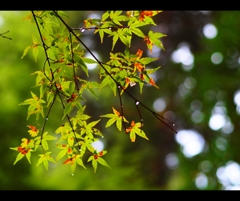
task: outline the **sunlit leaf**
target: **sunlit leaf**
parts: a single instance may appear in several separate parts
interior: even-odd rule
[[[92,161],[92,165],[94,169],[94,173],[96,173],[97,169],[97,165],[98,165],[96,160],[93,159]]]
[[[114,48],[117,41],[119,37],[117,33],[115,33],[113,37],[112,50],[111,48],[112,52]]]
[[[41,144],[44,150],[48,150],[49,146],[48,147],[48,142],[46,140],[42,139],[41,142]]]
[[[80,155],[78,155],[76,161],[77,163],[85,169],[86,169],[86,168],[83,163],[82,158],[81,160]]]
[[[138,36],[143,38],[146,36],[144,34],[139,28],[131,27],[131,31]]]
[[[115,116],[114,118],[109,119],[107,122],[105,127],[107,128],[108,127],[112,125],[116,120]]]
[[[64,119],[66,115],[69,115],[71,111],[72,111],[74,107],[72,103],[70,102],[68,103],[67,103],[64,109],[64,114],[62,119]]]
[[[107,167],[111,169],[111,168],[103,158],[99,157],[97,160],[97,162],[98,162],[102,165]]]
[[[102,81],[99,87],[100,88],[102,88],[108,84],[110,80],[110,77],[108,76],[106,76]]]
[[[69,18],[68,14],[66,12],[62,11],[58,11],[58,13],[59,15],[64,17]]]
[[[73,174],[75,172],[76,166],[76,162],[75,160],[71,166],[71,173]]]
[[[26,55],[27,54],[29,49],[31,49],[31,46],[27,46],[24,50],[23,55],[22,54],[21,59],[23,59]]]
[[[119,131],[121,131],[122,125],[122,119],[119,119],[116,121],[116,125]]]
[[[135,132],[131,130],[130,132],[130,136],[131,142],[135,142],[136,136]]]
[[[26,155],[26,157],[30,164],[31,164],[31,159],[30,161],[31,155],[31,151],[33,150],[29,150]]]
[[[90,128],[94,127],[100,120],[99,118],[99,120],[91,122],[92,123],[87,124],[87,127]]]
[[[16,158],[13,164],[14,165],[20,160],[24,157],[24,154],[19,153]]]
[[[125,36],[123,31],[119,31],[118,34],[119,32],[119,37],[122,42],[123,42],[125,46],[130,47],[130,45],[129,41],[126,36]]]
[[[90,58],[82,57],[83,62],[90,64],[98,63],[96,61]]]
[[[19,104],[20,105],[28,105],[29,103],[28,112],[27,120],[31,114],[36,114],[36,118],[38,121],[39,115],[40,114],[41,114],[43,118],[44,116],[44,115],[42,103],[45,103],[45,101],[39,98],[32,92],[31,93],[31,94],[33,98],[30,98]]]
[[[56,160],[59,160],[60,159],[67,154],[68,148],[67,146],[66,148],[58,153]]]
[[[37,62],[37,58],[39,51],[39,46],[35,47],[33,49],[33,55],[35,62]]]
[[[48,169],[48,160],[43,160],[43,164],[46,169],[47,171]]]
[[[41,139],[50,140],[56,140],[57,138],[51,135],[48,135],[46,131],[43,135],[43,138]]]
[[[105,21],[109,16],[108,10],[107,12],[105,12],[102,16],[102,21]]]
[[[43,162],[43,157],[40,157],[36,166],[37,166]],[[41,155],[40,154],[40,156],[41,156]]]
[[[152,74],[156,72],[160,67],[161,69],[161,66],[151,69],[146,69],[147,73],[148,74]]]
[[[48,169],[48,165],[49,161],[55,163],[56,163],[54,159],[50,156],[51,152],[47,152],[44,154],[39,154],[40,157],[36,166],[37,166],[42,163],[43,163],[43,164],[47,171]]]

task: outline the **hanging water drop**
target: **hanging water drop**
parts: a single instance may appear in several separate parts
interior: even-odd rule
[[[100,137],[104,138],[104,136],[102,136]]]
[[[131,82],[130,80],[130,86],[132,87],[136,85],[136,83],[135,82]]]
[[[172,126],[175,126],[175,123],[173,123]]]
[[[81,151],[81,149],[78,150]]]
[[[136,101],[136,105],[140,104],[138,103],[140,102]]]
[[[81,31],[82,33],[85,32],[85,28],[82,28]]]
[[[120,86],[117,87],[120,89]]]
[[[109,30],[111,30],[111,27],[109,27]]]
[[[73,172],[72,175],[73,176],[74,176]]]
[[[45,119],[48,120],[48,118]]]

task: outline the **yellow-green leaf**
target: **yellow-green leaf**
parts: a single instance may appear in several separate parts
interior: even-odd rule
[[[47,171],[48,169],[48,160],[43,160],[43,164],[46,169]]]
[[[103,158],[99,157],[98,157],[97,161],[102,165],[107,167],[111,169],[111,168]]]
[[[42,139],[41,144],[44,150],[48,150],[48,144],[46,140]]]
[[[109,16],[109,12],[108,11],[106,12],[102,15],[102,21],[105,21]]]
[[[136,132],[136,134],[143,138],[146,138],[144,139],[149,140],[146,135],[144,131],[140,129],[139,128]]]
[[[130,132],[130,136],[131,142],[135,142],[136,136],[135,132],[132,130]]]
[[[28,52],[28,51],[31,47],[32,46],[27,46],[24,51],[22,56],[21,57],[22,60]]]
[[[119,131],[121,131],[122,125],[122,119],[120,117],[118,120],[117,118],[116,124]]]
[[[26,155],[26,157],[30,164],[31,164],[31,159],[30,161],[31,153],[32,150],[30,149]]]
[[[35,62],[37,62],[37,58],[39,51],[39,47],[38,49],[39,46],[35,47],[33,49],[33,54]]]
[[[57,156],[56,160],[58,160],[62,158],[64,156],[65,156],[68,150],[68,148],[65,149],[59,152],[59,154]]]
[[[98,163],[97,165],[97,160],[93,159],[92,161],[92,165],[94,169],[94,173],[96,173],[97,167]]]
[[[118,39],[118,34],[116,32],[113,37],[112,49],[111,50],[113,51],[115,45]]]
[[[112,118],[108,120],[105,127],[107,128],[108,127],[112,125],[116,120],[116,118]]]
[[[142,38],[146,37],[145,36],[143,32],[138,28],[134,27],[130,27],[132,28],[130,30],[136,35]]]
[[[43,162],[43,157],[40,157],[36,166],[36,167]],[[39,156],[41,156],[40,154]]]
[[[64,109],[64,114],[62,119],[64,119],[66,115],[70,114],[70,113],[72,110],[74,108],[72,103],[70,102],[68,103],[67,103]]]
[[[20,160],[24,157],[24,155],[20,153],[19,153],[16,158],[15,162],[12,164],[14,165]]]
[[[81,160],[80,155],[78,155],[76,160],[78,164],[84,168],[85,170],[86,168],[83,163],[82,158]]]

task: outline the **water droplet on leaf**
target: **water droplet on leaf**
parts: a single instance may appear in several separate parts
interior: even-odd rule
[[[136,83],[135,82],[131,82],[130,80],[130,86],[132,87],[136,85]]]

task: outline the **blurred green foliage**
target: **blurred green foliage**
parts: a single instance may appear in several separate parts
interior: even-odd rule
[[[175,122],[177,130],[193,129],[203,136],[205,143],[204,150],[199,154],[190,158],[184,155],[181,147],[176,141],[174,133],[141,107],[144,124],[144,130],[150,141],[138,138],[134,143],[129,141],[129,136],[113,127],[105,130],[105,137],[103,141],[108,151],[105,158],[112,169],[100,166],[95,175],[90,163],[86,164],[87,170],[78,167],[72,176],[69,166],[60,163],[50,165],[48,173],[43,166],[34,167],[39,157],[33,157],[31,166],[25,159],[12,166],[17,154],[8,147],[15,147],[26,134],[28,129],[26,126],[35,123],[35,119],[31,116],[27,122],[27,108],[18,104],[30,96],[30,90],[34,92],[35,77],[29,75],[42,67],[44,60],[43,53],[36,63],[30,53],[21,61],[22,53],[26,46],[31,45],[32,34],[37,35],[37,30],[34,24],[21,19],[30,13],[26,11],[0,11],[0,33],[11,31],[5,35],[13,39],[11,40],[0,37],[0,92],[1,96],[0,103],[1,107],[0,112],[1,144],[0,153],[2,157],[0,164],[0,189],[18,190],[22,189],[61,190],[89,190],[124,189],[128,190],[137,189],[175,189],[179,190],[188,189],[199,189],[195,182],[199,173],[204,173],[207,178],[207,184],[200,189],[222,189],[223,187],[216,174],[219,167],[225,166],[230,160],[240,164],[239,147],[240,139],[238,133],[240,125],[239,117],[233,100],[235,92],[239,89],[240,84],[239,73],[240,69],[239,62],[240,27],[238,18],[240,15],[240,11],[214,11],[206,13],[195,11],[164,11],[155,18],[158,25],[155,29],[168,35],[162,39],[165,50],[159,53],[159,61],[154,62],[153,67],[162,66],[155,77],[156,83],[161,89],[146,86],[143,90],[143,94],[139,95],[139,89],[132,87],[130,92],[149,107],[153,107],[154,101],[159,98],[164,98],[167,107],[160,114]],[[90,113],[93,119],[98,119],[100,114],[112,112],[112,107],[119,108],[119,98],[113,96],[111,89],[99,92],[100,97],[98,101],[90,95],[86,110]],[[215,103],[222,104],[234,128],[230,133],[226,134],[223,129],[213,130],[208,126]],[[182,42],[187,43],[194,57],[194,64],[191,69],[186,70],[183,65],[172,61],[172,53],[177,50]],[[111,39],[106,39],[104,43],[100,45],[100,37],[86,32],[82,40],[90,39],[89,47],[98,53],[103,61],[111,48]],[[69,22],[72,27],[81,27],[83,20],[91,14],[103,13],[99,11],[68,11],[71,18]],[[47,128],[54,133],[54,129],[57,124],[61,124],[61,110],[56,105],[50,115]],[[138,115],[134,101],[123,95],[123,104],[127,114],[138,120]],[[209,23],[214,24],[218,31],[215,38],[209,39],[203,36],[203,27]],[[170,170],[165,163],[168,153],[175,153],[178,159],[178,164],[176,168]],[[201,104],[202,120],[196,121],[192,117],[194,104],[197,99]],[[132,43],[131,51],[136,52],[138,48],[147,51],[144,41],[136,40]],[[214,52],[220,52],[223,57],[222,62],[214,65],[210,58]],[[116,51],[123,51],[123,46],[118,42],[115,47]],[[93,69],[90,73],[90,79],[98,78]],[[103,131],[106,122],[102,121],[100,126]],[[220,141],[225,143],[223,149],[219,148]],[[209,168],[204,168],[207,163]]]

